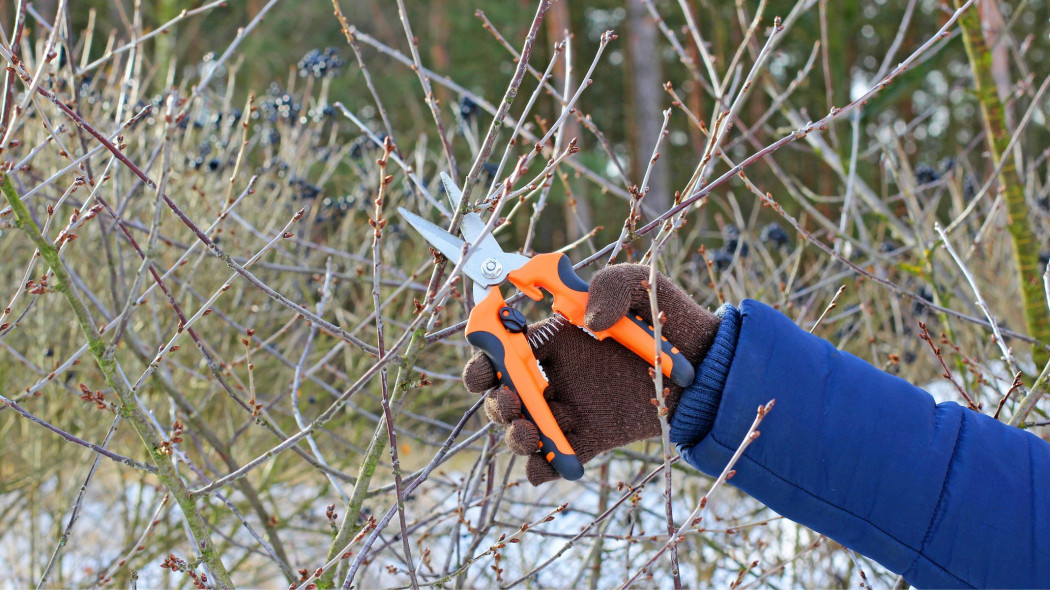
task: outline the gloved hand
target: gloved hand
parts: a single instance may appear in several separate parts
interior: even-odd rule
[[[550,383],[543,393],[555,418],[581,462],[585,463],[601,452],[661,434],[654,383],[649,373],[651,365],[609,337],[601,342],[557,315],[529,327],[527,337]],[[649,266],[619,263],[597,272],[591,281],[585,319],[588,330],[599,331],[607,329],[629,312],[640,315],[651,324],[652,316],[646,282],[649,277]],[[703,359],[718,331],[720,318],[698,306],[689,295],[663,275],[659,275],[657,287],[658,306],[667,315],[661,331],[695,366]],[[513,453],[529,457],[526,468],[527,478],[534,486],[560,477],[538,451],[538,431],[533,424],[521,418],[521,401],[516,393],[502,386],[484,402],[490,420],[506,426],[505,441]],[[479,352],[465,365],[463,380],[468,390],[481,394],[498,385],[495,368],[483,353]],[[683,389],[664,377],[663,384],[668,388],[667,405],[672,416]]]

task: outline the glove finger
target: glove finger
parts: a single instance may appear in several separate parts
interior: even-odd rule
[[[496,375],[496,371],[493,365],[484,353],[479,351],[469,360],[464,369],[462,375],[462,380],[467,389],[472,393],[481,394],[498,385],[499,381]]]
[[[514,420],[520,418],[522,414],[522,405],[519,396],[507,387],[501,387],[495,391],[486,399],[484,404],[486,413],[490,420],[499,424],[506,425],[510,424]]]
[[[607,330],[629,312],[632,307],[638,307],[641,312],[640,305],[634,305],[636,300],[640,303],[643,295],[647,295],[643,281],[648,281],[649,271],[646,266],[633,264],[620,264],[607,267],[596,273],[590,282],[589,293],[585,316],[585,325],[593,331]],[[648,319],[652,316],[644,316]]]
[[[537,428],[530,422],[521,418],[511,421],[510,426],[506,429],[504,440],[509,449],[515,454],[524,456],[534,454],[539,446],[539,434]]]
[[[538,486],[549,481],[557,480],[561,477],[554,468],[539,454],[534,453],[529,456],[526,466],[526,475],[529,482],[534,486]]]
[[[638,313],[648,321],[652,318],[646,286],[650,277],[650,270],[648,266],[636,264],[619,264],[606,267],[595,274],[590,283],[588,301],[585,316],[585,323],[590,330],[597,331],[608,329],[631,310]],[[670,295],[663,281],[659,281],[657,290],[658,299],[662,304],[667,303],[666,297]]]
[[[620,264],[607,267],[596,273],[590,284],[585,323],[590,330],[599,331],[608,329],[628,313],[640,315],[646,322],[652,323],[652,317],[649,292],[646,288],[650,275],[650,268],[644,265],[630,264]],[[657,273],[657,300],[659,307],[668,317],[663,333],[670,341],[680,347],[687,357],[696,361],[701,354],[700,345],[708,340],[712,329],[717,329],[718,321],[705,321],[705,314],[709,316],[685,291],[662,274]]]

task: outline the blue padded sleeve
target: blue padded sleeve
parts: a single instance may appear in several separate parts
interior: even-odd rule
[[[684,389],[675,410],[670,423],[670,440],[677,445],[691,445],[700,441],[712,428],[717,412],[724,385],[736,346],[740,324],[740,311],[726,303],[715,312],[721,319],[719,329],[701,364],[697,367],[693,383]]]
[[[758,406],[776,398],[775,406],[760,426],[761,435],[745,452],[730,483],[786,517],[807,526],[875,560],[917,587],[1050,587],[1050,443],[951,402],[936,404],[928,393],[861,360],[800,329],[789,319],[764,304],[747,300],[741,304],[739,331],[710,432],[695,444],[679,446],[685,460],[711,476],[721,472],[752,423]]]

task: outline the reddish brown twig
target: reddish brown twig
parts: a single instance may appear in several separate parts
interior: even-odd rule
[[[950,381],[955,387],[966,401],[969,409],[980,412],[980,405],[974,403],[964,389],[953,376],[942,355],[942,349],[933,342],[927,330],[927,326],[925,322],[919,322],[920,329],[919,338],[927,343],[932,351],[935,355],[943,369],[942,377]]]

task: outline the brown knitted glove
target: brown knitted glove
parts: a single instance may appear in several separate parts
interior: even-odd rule
[[[530,326],[527,334],[536,357],[542,365],[549,382],[544,394],[555,418],[581,462],[585,463],[601,452],[658,435],[661,431],[653,381],[649,374],[650,365],[611,338],[599,341],[558,315]],[[620,264],[607,267],[595,274],[590,286],[585,322],[592,331],[606,330],[630,311],[651,322],[651,311],[646,283],[649,277],[649,267],[640,265]],[[658,305],[667,316],[661,332],[696,366],[703,359],[718,330],[721,319],[697,305],[689,295],[661,274],[657,286]],[[506,426],[505,442],[514,454],[529,456],[526,468],[527,479],[534,485],[557,479],[559,475],[537,450],[538,432],[533,424],[521,418],[521,402],[517,394],[506,388],[499,388],[484,403],[490,420]],[[470,392],[483,393],[499,384],[494,369],[483,353],[477,352],[464,368],[463,381]],[[662,381],[669,390],[667,402],[672,415],[683,389],[666,378]]]

